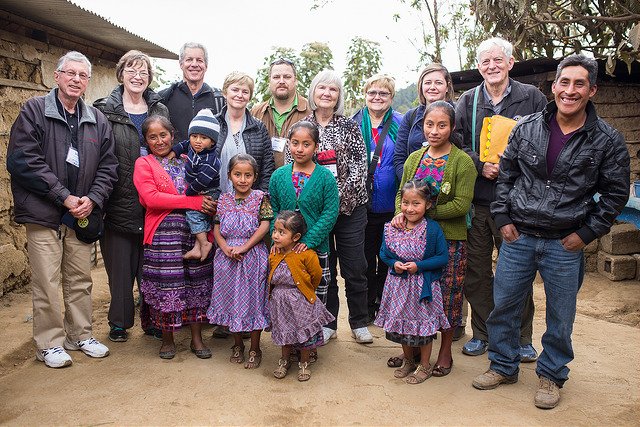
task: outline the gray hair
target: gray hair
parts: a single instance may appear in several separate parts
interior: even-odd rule
[[[476,50],[476,60],[479,65],[480,61],[480,57],[483,53],[488,51],[495,47],[499,47],[505,55],[508,60],[512,58],[513,54],[513,45],[506,40],[498,37],[494,37],[483,41],[479,45]]]
[[[334,112],[338,115],[344,115],[344,89],[342,81],[338,73],[333,70],[323,70],[314,77],[309,87],[308,98],[309,105],[312,111],[316,111],[317,107],[313,95],[317,86],[322,83],[329,84],[333,84],[337,86],[339,91],[338,100],[334,108]]]
[[[584,68],[588,71],[589,81],[590,86],[595,86],[597,82],[598,70],[598,65],[596,60],[585,56],[581,54],[572,54],[561,61],[558,65],[554,83],[557,82],[560,77],[562,70],[567,67],[574,66],[580,66]]]
[[[70,61],[75,62],[79,62],[83,63],[88,66],[88,71],[90,77],[91,75],[92,65],[88,58],[83,54],[79,52],[75,51],[69,51],[59,59],[56,67],[56,71],[60,71],[63,70],[65,64]]]
[[[195,42],[187,42],[180,47],[179,56],[179,64],[183,63],[185,57],[185,53],[186,49],[201,49],[204,54],[204,62],[208,67],[208,52],[206,48],[203,44]]]

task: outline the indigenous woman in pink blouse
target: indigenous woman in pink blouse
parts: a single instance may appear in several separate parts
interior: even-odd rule
[[[140,197],[140,202],[145,209],[143,269],[141,287],[145,303],[149,306],[152,325],[162,331],[162,343],[159,354],[162,359],[172,359],[176,353],[173,332],[188,323],[191,327],[191,351],[199,358],[211,358],[211,351],[202,343],[201,324],[208,322],[206,314],[210,299],[213,273],[211,257],[203,261],[183,259],[183,254],[193,246],[194,240],[185,218],[185,209],[197,210],[210,214],[215,213],[215,202],[208,196],[185,196],[184,192],[186,187],[185,181],[184,160],[170,157],[174,130],[169,120],[161,116],[150,116],[141,127],[150,151],[149,155],[138,158],[135,164],[133,181]]]

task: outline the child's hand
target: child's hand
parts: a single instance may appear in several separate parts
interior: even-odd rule
[[[306,244],[302,243],[297,243],[293,248],[293,252],[297,253],[301,253],[307,250],[308,248]]]
[[[397,260],[394,264],[394,270],[397,274],[401,274],[406,270],[405,268],[405,264],[398,261]]]
[[[219,245],[219,247],[227,257],[232,258],[233,258],[232,250],[233,248],[225,244],[223,245]]]
[[[177,156],[176,155],[174,151],[170,151],[168,155],[165,157],[169,160],[173,159]]]
[[[407,262],[403,265],[406,271],[412,274],[414,274],[417,272],[418,268],[415,262]]]
[[[249,248],[246,248],[243,244],[242,246],[234,247],[232,249],[232,254],[236,257],[244,255],[247,252]]]
[[[273,254],[277,254],[281,253],[281,249],[277,247],[274,245],[273,244],[270,250],[270,253]]]
[[[393,217],[391,221],[391,225],[395,228],[402,229],[406,226],[406,219],[403,213],[399,213],[399,214]]]

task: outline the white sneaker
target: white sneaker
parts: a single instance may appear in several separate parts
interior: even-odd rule
[[[109,355],[109,349],[94,338],[92,337],[85,340],[80,341],[72,342],[67,338],[64,343],[64,347],[68,350],[81,350],[85,354],[91,357],[98,358],[105,357]]]
[[[337,338],[337,334],[336,330],[327,327],[323,327],[322,329],[324,342],[323,345],[325,345],[330,341],[328,340],[333,339]]]
[[[72,365],[72,359],[62,346],[58,346],[47,349],[36,349],[36,359],[44,362],[46,366],[53,368],[60,368]]]
[[[352,335],[356,342],[362,344],[369,344],[373,343],[373,337],[367,327],[360,327],[362,328],[357,328],[352,330]]]

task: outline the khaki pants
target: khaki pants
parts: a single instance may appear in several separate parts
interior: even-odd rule
[[[90,272],[91,245],[80,242],[73,231],[62,224],[60,237],[58,237],[58,231],[35,224],[26,224],[29,261],[32,273],[33,325],[33,338],[37,349],[45,349],[57,346],[62,346],[66,336],[72,341],[83,340],[91,337],[92,333],[91,319],[92,309],[91,297],[92,281]],[[63,318],[58,290],[61,282],[65,312]]]

